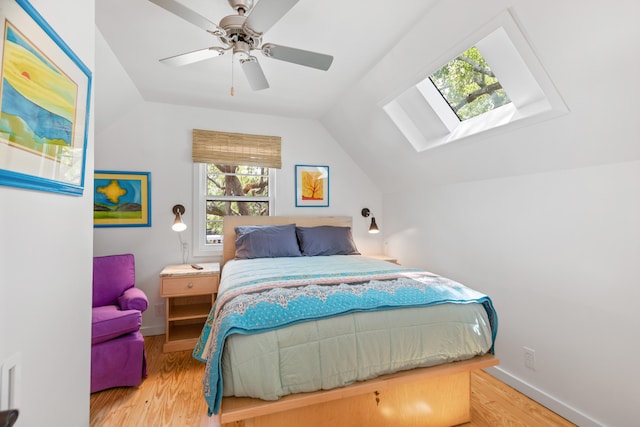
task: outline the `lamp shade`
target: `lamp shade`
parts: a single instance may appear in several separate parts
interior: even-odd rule
[[[372,234],[379,233],[380,231],[374,217],[373,216],[368,208],[363,208],[361,211],[361,215],[366,218],[370,216],[371,216],[371,223],[368,231]]]
[[[375,220],[375,217],[372,216],[371,224],[369,228],[369,233],[373,234],[378,233],[380,231]]]
[[[177,232],[181,232],[187,229],[187,225],[183,221],[182,216],[185,211],[184,205],[176,205],[172,208],[172,212],[176,215],[172,226],[172,230]]]

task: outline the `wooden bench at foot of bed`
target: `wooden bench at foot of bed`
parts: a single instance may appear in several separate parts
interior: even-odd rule
[[[266,401],[249,398],[227,397],[223,398],[221,410],[221,423],[223,427],[293,427],[360,426],[375,427],[390,426],[415,427],[428,425],[432,427],[457,425],[470,421],[470,377],[471,371],[497,365],[500,360],[488,354],[463,361],[400,372],[330,390],[290,395],[275,401]]]

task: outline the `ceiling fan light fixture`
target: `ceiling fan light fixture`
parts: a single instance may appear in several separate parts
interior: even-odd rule
[[[248,60],[251,58],[250,51],[250,45],[243,41],[239,41],[234,44],[233,51],[233,55],[234,59],[241,60],[239,61]]]

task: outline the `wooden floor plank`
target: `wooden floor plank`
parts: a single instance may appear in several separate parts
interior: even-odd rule
[[[477,371],[472,376],[471,384],[472,392],[471,401],[473,426],[501,426],[551,426],[564,427],[575,426],[570,422],[544,407],[483,371]]]
[[[212,419],[207,416],[207,408],[202,393],[202,377],[204,373],[204,364],[194,359],[189,351],[161,353],[165,335],[145,337],[148,365],[148,376],[139,387],[127,387],[115,388],[92,394],[90,401],[90,427],[138,427],[142,426],[167,427],[206,427],[212,425]],[[471,375],[471,422],[460,427],[543,426],[569,427],[574,425],[503,383],[483,371],[477,371]]]

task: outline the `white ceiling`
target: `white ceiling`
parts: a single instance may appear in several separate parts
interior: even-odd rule
[[[180,67],[173,67],[159,62],[159,59],[220,44],[214,36],[146,0],[96,0],[96,23],[100,32],[143,97],[147,101],[296,117],[319,118],[331,108],[367,71],[381,60],[384,56],[438,0],[407,0],[400,2],[377,0],[350,2],[339,0],[301,0],[263,36],[263,41],[332,55],[335,59],[330,69],[326,72],[265,57],[260,53],[256,54],[271,87],[262,91],[252,91],[239,67],[235,67],[233,77],[235,96],[231,96],[232,76],[231,54]],[[179,0],[186,6],[217,24],[222,17],[236,13],[225,0]],[[421,44],[416,39],[416,49]]]

